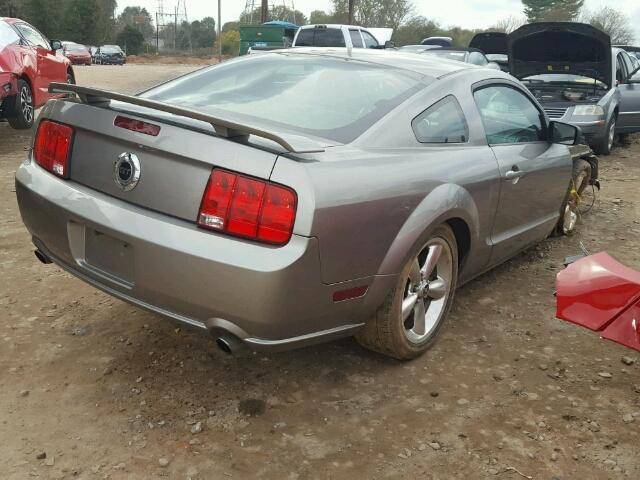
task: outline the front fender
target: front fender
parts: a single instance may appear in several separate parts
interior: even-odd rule
[[[461,219],[467,225],[470,235],[471,252],[480,239],[480,217],[478,209],[472,197],[467,190],[458,185],[452,184],[442,184],[434,189],[424,198],[402,226],[380,266],[378,275],[398,274],[412,255],[426,242],[435,228],[451,219]]]

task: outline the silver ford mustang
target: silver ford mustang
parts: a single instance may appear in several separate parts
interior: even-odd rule
[[[415,357],[430,347],[449,311],[456,287],[545,238],[556,228],[568,196],[572,165],[567,145],[576,142],[577,128],[547,120],[542,109],[526,88],[506,74],[461,63],[397,52],[297,50],[246,57],[192,73],[135,96],[55,83],[51,89],[74,97],[48,102],[39,119],[32,152],[16,173],[16,191],[22,217],[43,263],[54,262],[76,276],[118,298],[211,333],[226,352],[245,345],[258,350],[278,350],[354,334],[365,347],[402,359]]]

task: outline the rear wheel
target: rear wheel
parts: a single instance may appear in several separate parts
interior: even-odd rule
[[[404,268],[394,289],[387,297],[382,305],[356,336],[360,344],[367,348],[401,360],[408,360],[420,355],[432,346],[448,314],[451,307],[457,282],[458,266],[458,255],[455,237],[451,229],[445,224],[435,230],[428,241],[413,255]]]
[[[9,124],[16,129],[28,129],[32,127],[34,122],[35,108],[33,96],[31,88],[25,80],[19,79],[17,83],[18,91],[15,102],[14,109],[14,114],[8,118]]]

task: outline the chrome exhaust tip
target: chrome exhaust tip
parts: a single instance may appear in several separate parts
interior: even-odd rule
[[[43,252],[38,249],[37,248],[34,252],[35,255],[41,263],[46,264],[51,264],[52,262]]]
[[[233,355],[237,353],[245,347],[241,340],[234,336],[230,334],[226,334],[220,336],[216,338],[216,344],[221,351],[228,355]]]

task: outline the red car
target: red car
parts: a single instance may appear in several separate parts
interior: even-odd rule
[[[88,49],[84,46],[79,44],[72,43],[63,44],[63,52],[66,57],[70,60],[73,65],[92,65],[92,58],[90,53]]]
[[[75,83],[75,76],[69,59],[55,53],[63,47],[59,41],[51,42],[35,28],[22,20],[0,17],[0,119],[7,119],[12,127],[19,129],[29,129],[34,123],[35,109],[45,104],[49,99],[64,96],[59,94],[49,94],[48,89],[50,82],[62,82]]]

